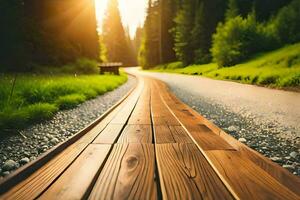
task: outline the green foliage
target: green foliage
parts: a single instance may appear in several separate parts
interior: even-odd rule
[[[31,65],[41,66],[45,65],[52,66],[63,65],[72,62],[81,57],[85,57],[91,59],[99,59],[99,49],[94,5],[92,1],[80,0],[69,0],[63,3],[58,1],[18,0],[0,0],[0,24],[1,28],[0,35],[0,71],[18,72],[31,71]],[[78,12],[81,8],[85,12]],[[84,23],[84,29],[81,27]]]
[[[160,58],[161,54],[160,49],[161,51],[159,44],[160,44],[160,40],[159,36],[160,29],[159,24],[160,26],[159,11],[159,6],[158,1],[154,2],[154,3],[150,0],[149,2],[146,20],[145,19],[144,31],[140,49],[139,54],[139,63],[144,69],[148,69],[157,65],[161,62]]]
[[[126,32],[122,24],[121,18],[118,6],[118,0],[109,0],[105,18],[103,22],[103,32],[102,34],[103,42],[107,51],[107,60],[110,62],[121,62],[126,66],[131,66],[135,64],[136,62],[131,50],[131,44],[127,39]]]
[[[86,97],[82,94],[72,94],[70,95],[62,96],[57,99],[56,103],[60,109],[70,109],[75,107],[79,104],[84,102],[85,100],[86,102]]]
[[[300,41],[300,0],[293,0],[289,5],[281,9],[280,11],[273,22],[274,24],[274,28],[277,36],[282,44],[289,44],[293,43],[298,42]]]
[[[78,59],[73,63],[63,66],[61,70],[62,73],[66,73],[83,74],[95,74],[99,73],[99,70],[97,61],[88,59],[86,58],[82,58]]]
[[[107,75],[99,76],[101,75],[84,75],[78,76],[62,75],[56,76],[34,75],[18,75],[14,92],[12,97],[9,101],[9,98],[11,91],[13,77],[6,75],[0,75],[0,131],[7,129],[15,129],[22,128],[39,121],[51,118],[56,113],[58,109],[69,109],[85,101],[85,100],[90,99],[114,89],[125,82],[127,78],[123,73],[121,76]]]
[[[174,48],[177,58],[185,65],[191,64],[193,61],[193,55],[194,51],[193,46],[193,38],[191,37],[191,33],[193,29],[193,23],[195,20],[195,9],[193,8],[197,8],[197,2],[194,0],[188,0],[183,2],[180,8],[177,13],[175,20],[176,25],[174,29],[174,37],[175,39]]]
[[[288,46],[277,50],[272,52],[263,54],[251,59],[244,63],[225,68],[220,69],[216,63],[214,63],[203,65],[193,65],[183,68],[173,69],[165,65],[159,67],[155,69],[156,71],[178,73],[194,75],[201,75],[212,78],[216,79],[227,80],[232,80],[244,83],[251,84],[265,85],[275,87],[300,87],[300,43],[296,43],[298,44]]]
[[[17,110],[11,107],[7,107],[2,111],[0,113],[0,130],[6,129],[10,129],[23,128],[29,125],[30,124],[38,122],[49,119],[58,111],[58,109],[55,104],[43,103],[36,103],[38,104],[34,104],[23,107]]]
[[[230,19],[224,24],[220,24],[217,29],[217,33],[213,37],[213,45],[211,51],[215,61],[217,62],[220,67],[224,67],[231,66],[246,60],[254,54],[260,52],[267,50],[273,49],[277,46],[275,36],[269,33],[268,29],[266,29],[264,25],[257,22],[254,14],[253,14],[244,19],[240,16]]]

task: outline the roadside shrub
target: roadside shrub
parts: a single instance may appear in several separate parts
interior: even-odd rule
[[[300,73],[296,73],[284,78],[281,81],[280,79],[279,85],[282,87],[287,87],[300,86]]]
[[[61,109],[70,109],[75,107],[79,104],[82,103],[86,100],[86,97],[84,95],[80,94],[70,94],[72,95],[68,95],[60,97],[58,99],[56,102],[56,103],[59,107]]]
[[[26,107],[20,108],[22,109],[15,110],[11,107],[7,108],[1,112],[0,113],[0,128],[1,130],[6,129],[16,129],[16,127],[21,128],[25,127],[30,123],[34,123],[49,119],[58,111],[58,109],[55,105],[46,103],[40,103],[36,104],[33,104]]]
[[[282,44],[293,43],[300,41],[300,0],[294,0],[288,5],[280,10],[273,23],[274,23],[274,28],[277,36]]]
[[[184,66],[182,62],[175,62],[167,64],[167,69],[174,69],[183,68]]]
[[[36,104],[30,105],[29,106],[24,108],[23,111],[23,112],[27,113],[28,117],[28,121],[31,123],[36,122],[38,122],[49,119],[58,111],[58,106],[57,108],[54,104],[44,103],[40,103]]]
[[[260,76],[257,82],[258,84],[265,85],[269,85],[276,84],[277,80],[279,79],[279,75],[267,74],[269,75],[264,75]]]
[[[269,32],[262,27],[265,27],[257,22],[253,14],[244,19],[240,16],[230,19],[224,24],[220,24],[217,28],[217,32],[213,36],[213,43],[212,47],[211,52],[215,61],[221,67],[225,67],[232,66],[245,60],[251,57],[255,53],[269,49],[275,48],[272,46],[271,48],[270,44],[274,45],[274,39],[273,34],[267,33]]]
[[[85,74],[95,74],[99,72],[98,66],[96,61],[85,58],[79,58],[81,59],[77,59],[75,63],[71,63],[62,67],[62,72],[64,73],[68,73]]]

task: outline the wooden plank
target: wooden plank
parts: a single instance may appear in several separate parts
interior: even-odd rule
[[[111,144],[115,143],[122,130],[124,126],[123,124],[108,124],[107,126],[99,135],[93,142],[95,144]]]
[[[176,142],[177,143],[193,143],[193,142],[191,138],[182,126],[169,126],[169,128],[172,134],[174,139]]]
[[[119,137],[118,143],[152,143],[152,130],[151,125],[127,125],[121,134],[120,139]]]
[[[149,84],[146,82],[143,93],[141,95],[138,101],[136,106],[133,111],[128,122],[128,124],[129,124],[138,125],[136,124],[143,125],[150,125],[152,124],[151,120],[150,107],[150,91]]]
[[[239,142],[227,134],[218,127],[203,117],[195,111],[193,109],[189,108],[187,115],[193,115],[195,120],[202,124],[206,125],[214,134],[218,135],[227,142],[231,146],[253,162],[255,164],[266,172],[282,184],[287,187],[292,191],[299,195],[300,195],[300,179],[289,172],[283,168],[279,166],[257,152],[254,151],[245,145]],[[166,104],[170,105],[171,109],[175,111],[175,108],[180,109],[187,110],[185,105],[176,98],[173,94],[169,92],[165,84],[158,81],[155,83],[160,86],[160,90],[164,90],[168,92],[162,93],[162,94]],[[178,115],[178,113],[175,114]]]
[[[50,161],[41,168],[34,173],[25,180],[18,184],[13,188],[6,193],[1,196],[0,195],[0,199],[13,200],[34,199],[38,197],[45,189],[49,187],[54,180],[63,172],[84,149],[87,145],[83,143],[77,143],[66,149],[66,150]]]
[[[105,165],[90,195],[89,199],[157,199],[157,190],[155,180],[155,171],[154,148],[152,144],[116,144]]]
[[[193,144],[183,144],[160,144],[156,145],[156,150],[157,160],[163,199],[234,199],[227,189],[196,146]]]
[[[287,170],[283,168],[279,165],[268,159],[259,153],[251,149],[242,143],[241,143],[234,139],[234,138],[223,131],[221,131],[219,135],[223,138],[230,144],[240,152],[243,157],[246,157],[262,169],[264,170],[278,181],[285,186],[295,193],[300,196],[300,178],[292,174]]]
[[[194,140],[203,150],[235,150],[235,148],[231,146],[231,145],[218,135],[214,133],[206,126],[202,124],[195,124],[197,125],[190,123],[192,124],[184,124],[186,128],[187,129]]]
[[[119,113],[118,113],[110,123],[113,124],[126,124],[128,120],[128,119],[132,112],[141,94],[144,87],[144,81],[139,79],[139,83],[138,87],[132,95],[124,102],[125,106],[123,106]]]
[[[159,125],[161,126],[153,126],[155,141],[156,144],[173,143],[177,143],[176,142],[168,126],[164,125]]]
[[[280,183],[270,175],[247,158],[243,157],[238,151],[230,151],[216,150],[214,151],[207,151],[206,154],[213,165],[217,171],[220,175],[222,180],[226,182],[227,184],[236,195],[239,199],[287,199],[291,200],[296,199],[300,200],[300,196],[297,195]]]
[[[39,198],[40,199],[48,200],[49,199],[82,199],[86,196],[89,189],[93,183],[103,163],[109,152],[111,145],[103,145],[95,144],[93,145],[89,145],[87,148],[75,161],[59,178],[55,183],[51,185],[51,187],[44,192]]]

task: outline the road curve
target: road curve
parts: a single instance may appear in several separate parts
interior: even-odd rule
[[[226,81],[215,80],[198,76],[194,76],[174,74],[149,72],[142,71],[137,68],[128,68],[128,72],[141,74],[159,79],[165,82],[176,95],[180,99],[225,130],[238,139],[245,138],[248,145],[283,165],[290,165],[286,167],[292,169],[290,170],[300,175],[300,160],[299,156],[300,150],[300,93],[273,89]],[[289,154],[297,155],[295,158]]]

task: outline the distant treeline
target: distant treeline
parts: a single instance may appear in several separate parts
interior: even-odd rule
[[[61,65],[72,62],[81,57],[95,59],[99,59],[99,40],[97,30],[95,13],[94,0],[5,0],[1,0],[0,5],[0,25],[1,29],[0,34],[0,67],[1,71],[5,70],[14,71],[27,71],[34,65]]]
[[[286,44],[294,43],[300,41],[300,0],[155,0],[157,1],[150,0],[145,24],[143,28],[143,32],[142,43],[139,54],[139,62],[145,68],[153,67],[159,64],[180,60],[184,65],[208,63],[214,61],[221,67],[234,65],[247,59],[257,53],[278,48]]]

